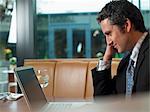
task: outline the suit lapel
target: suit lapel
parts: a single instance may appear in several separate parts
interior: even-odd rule
[[[127,52],[119,64],[117,71],[117,72],[123,69],[124,69],[125,65],[128,65],[129,60],[131,53],[132,52]]]
[[[144,59],[145,55],[145,50],[146,52],[148,48],[149,50],[149,33],[144,40],[142,44],[140,49],[138,58],[137,63],[135,70],[135,71],[134,75],[135,73],[134,78],[135,84],[136,82],[137,77],[139,70],[139,69]]]

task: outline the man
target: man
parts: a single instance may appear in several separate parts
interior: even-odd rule
[[[94,89],[94,96],[106,95],[111,94],[124,94],[127,96],[131,96],[136,93],[149,91],[150,90],[150,86],[149,59],[149,40],[150,36],[144,25],[144,23],[142,15],[139,9],[131,3],[127,1],[123,0],[119,0],[121,1],[113,1],[105,5],[105,7],[99,13],[98,17],[97,19],[101,26],[102,31],[106,37],[106,41],[107,45],[105,53],[102,60],[99,60],[97,67],[92,70],[93,81]],[[126,52],[126,56],[124,56],[119,65],[117,70],[117,74],[112,80],[111,77],[111,69],[110,67],[113,54],[117,52],[120,53]]]

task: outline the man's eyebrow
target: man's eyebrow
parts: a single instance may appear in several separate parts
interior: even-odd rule
[[[105,33],[103,34],[107,35],[111,33],[110,31],[103,32]]]

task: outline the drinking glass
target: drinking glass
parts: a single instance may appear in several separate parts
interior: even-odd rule
[[[49,78],[47,69],[38,69],[37,72],[37,77],[40,84],[42,88],[43,88],[47,87],[49,82]]]

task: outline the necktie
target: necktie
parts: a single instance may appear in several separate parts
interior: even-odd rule
[[[133,79],[134,73],[134,62],[131,58],[129,61],[129,64],[127,68],[126,75],[126,96],[131,96],[132,92],[132,90],[134,83]]]

